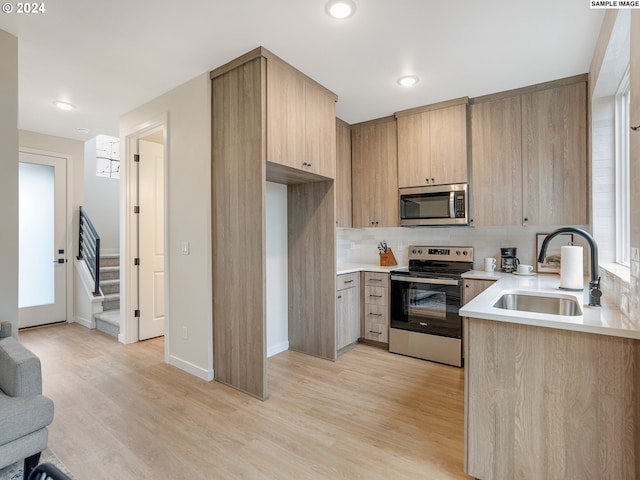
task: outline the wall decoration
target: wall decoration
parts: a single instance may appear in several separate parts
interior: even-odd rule
[[[547,248],[545,263],[536,262],[536,271],[539,273],[560,273],[561,251],[561,246],[572,245],[573,243],[573,234],[560,234],[553,238]],[[538,259],[543,242],[548,235],[548,233],[536,233],[536,261]]]

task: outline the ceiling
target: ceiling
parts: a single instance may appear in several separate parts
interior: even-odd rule
[[[339,95],[336,114],[345,121],[354,123],[385,116],[399,110],[464,96],[473,97],[588,72],[604,11],[590,9],[588,0],[391,0],[356,0],[356,15],[344,20],[333,20],[325,14],[326,0],[198,0],[178,1],[156,0],[54,0],[45,2],[45,14],[0,14],[0,28],[18,37],[19,51],[19,129],[84,140],[101,133],[118,136],[119,116],[191,79],[225,63],[258,46],[263,46]],[[402,74],[418,74],[420,82],[408,90],[395,82]],[[78,107],[70,112],[59,111],[52,101],[65,100]],[[79,133],[78,128],[89,128],[89,133]]]

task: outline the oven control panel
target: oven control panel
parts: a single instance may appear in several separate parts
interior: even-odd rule
[[[409,260],[431,260],[454,261],[458,261],[469,262],[473,261],[473,247],[436,246],[409,246]]]

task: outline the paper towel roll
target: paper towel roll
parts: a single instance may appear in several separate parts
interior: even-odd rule
[[[583,290],[583,246],[562,246],[561,251],[560,288],[576,290]]]

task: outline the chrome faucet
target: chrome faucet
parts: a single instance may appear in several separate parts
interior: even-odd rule
[[[549,242],[557,235],[564,233],[572,233],[577,234],[585,238],[590,247],[591,279],[589,285],[589,306],[601,306],[600,299],[602,295],[600,288],[600,278],[598,275],[598,253],[597,244],[594,238],[589,233],[582,229],[574,227],[562,227],[548,234],[542,244],[538,260],[539,263],[544,263]]]

